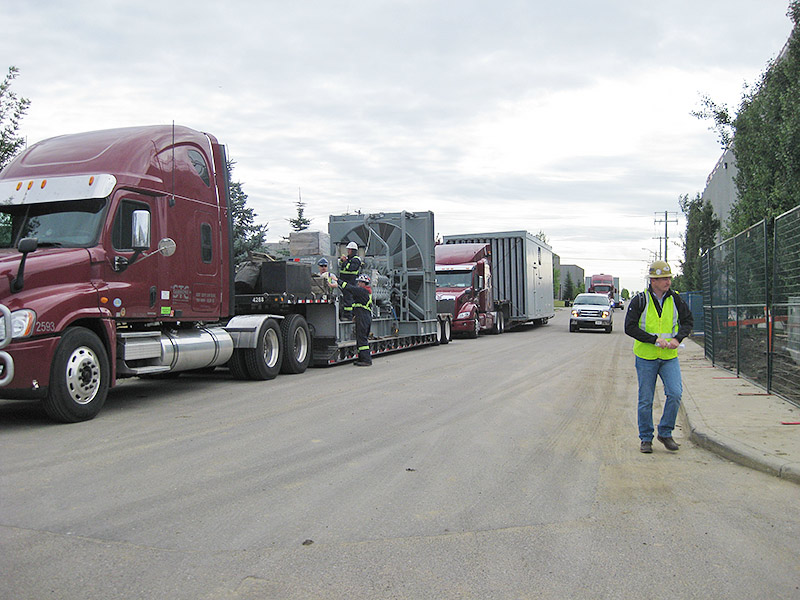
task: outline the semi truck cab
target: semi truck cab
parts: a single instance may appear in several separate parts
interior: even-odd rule
[[[453,333],[461,333],[473,338],[477,337],[481,331],[496,328],[498,318],[494,310],[489,249],[488,244],[460,244],[456,245],[436,245],[436,297],[439,312],[450,312],[453,316],[452,329]]]

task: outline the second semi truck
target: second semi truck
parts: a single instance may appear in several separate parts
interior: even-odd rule
[[[444,244],[436,247],[437,304],[441,313],[448,309],[453,315],[452,331],[474,337],[483,330],[501,334],[505,329],[528,323],[543,325],[555,315],[553,297],[553,256],[551,247],[525,230],[444,236]]]

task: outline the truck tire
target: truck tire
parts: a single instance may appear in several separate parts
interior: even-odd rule
[[[227,364],[228,367],[233,378],[239,380],[249,380],[250,378],[244,355],[244,349],[235,349]]]
[[[251,380],[269,380],[275,378],[280,371],[282,359],[281,336],[280,328],[273,318],[265,320],[258,329],[256,348],[245,348],[240,350],[244,355],[245,363]]]
[[[478,338],[480,330],[480,323],[478,318],[476,314],[471,330],[468,332],[468,336],[470,339],[474,339]]]
[[[105,346],[95,333],[83,327],[74,327],[66,330],[56,349],[51,370],[48,394],[43,401],[44,410],[52,419],[68,423],[90,420],[97,415],[105,403],[110,381],[110,370],[109,361]]]
[[[311,355],[311,338],[307,322],[300,314],[290,314],[280,324],[283,346],[283,359],[280,372],[288,374],[296,374],[304,372],[310,363]]]
[[[610,325],[605,328],[605,332],[610,334],[611,332],[612,334],[613,326],[614,325]]]
[[[505,329],[504,319],[504,315],[502,311],[496,311],[496,318],[492,330],[491,329],[492,334],[498,335],[503,333]]]
[[[452,337],[452,327],[451,322],[449,318],[445,318],[440,321],[439,325],[440,331],[440,344],[447,344],[451,341]]]

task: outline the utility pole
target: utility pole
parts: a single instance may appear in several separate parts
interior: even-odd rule
[[[653,221],[656,224],[664,223],[664,244],[663,261],[668,262],[667,252],[668,242],[668,224],[673,223],[678,224],[677,216],[677,212],[672,212],[664,211],[663,215],[663,219],[657,218]],[[655,213],[658,218],[661,213]],[[675,215],[671,220],[670,215]],[[659,236],[659,240],[661,239]]]

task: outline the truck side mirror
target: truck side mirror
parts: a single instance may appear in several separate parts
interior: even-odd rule
[[[137,251],[142,252],[150,247],[150,212],[146,210],[134,210],[132,214],[132,248]]]
[[[19,243],[17,248],[22,254],[22,258],[18,269],[17,276],[10,282],[10,289],[11,293],[16,293],[22,290],[24,286],[24,270],[26,259],[28,254],[38,249],[38,238],[23,238]]]
[[[38,238],[23,238],[18,245],[18,251],[24,254],[27,254],[34,251],[38,248]]]

